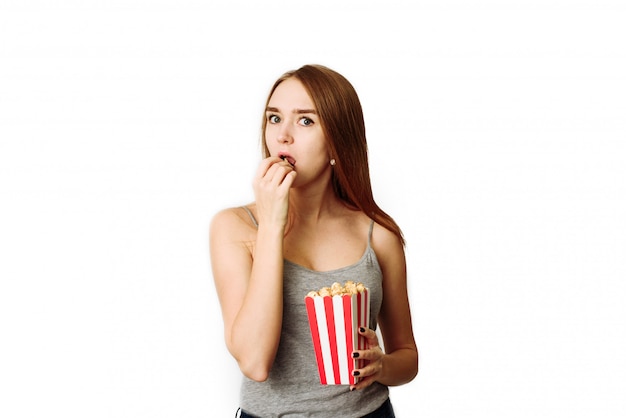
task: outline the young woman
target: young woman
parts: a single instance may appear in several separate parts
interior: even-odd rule
[[[413,334],[408,299],[403,237],[399,227],[374,201],[370,183],[364,122],[360,102],[352,85],[340,74],[323,66],[306,65],[279,78],[271,89],[266,105],[262,129],[264,156],[253,181],[255,201],[247,206],[227,209],[216,214],[211,223],[210,242],[212,268],[223,316],[226,344],[243,373],[239,414],[243,417],[309,416],[314,417],[394,417],[387,386],[404,384],[412,380],[418,372],[418,353]],[[320,385],[303,297],[310,291],[348,280],[361,281],[371,292],[371,320],[368,328],[358,331],[367,338],[369,349],[354,352],[353,357],[369,360],[369,364],[355,371],[361,380],[355,385]],[[384,352],[375,332],[377,325],[380,329]]]

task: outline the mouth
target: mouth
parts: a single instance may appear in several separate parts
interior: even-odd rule
[[[289,155],[285,154],[279,154],[279,158],[283,159],[282,160],[286,161],[293,167],[295,167],[296,161],[294,158]]]

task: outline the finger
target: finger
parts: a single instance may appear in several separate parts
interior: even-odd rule
[[[288,173],[282,183],[285,187],[290,188],[293,184],[297,175],[297,171],[293,170],[292,171]]]
[[[269,169],[267,176],[272,184],[276,186],[283,184],[283,183],[291,172],[295,172],[291,166],[287,163],[277,163]]]
[[[353,358],[361,360],[377,360],[381,358],[384,354],[382,349],[378,346],[365,350],[355,350],[352,355]]]
[[[359,334],[360,334],[366,338],[369,347],[375,347],[379,345],[377,335],[375,331],[371,329],[363,327],[359,327]]]
[[[269,159],[263,161],[257,173],[257,177],[254,179],[253,184],[256,187],[264,187],[269,186],[272,188],[276,188],[282,181],[287,173],[278,173],[281,167],[280,163],[283,161],[276,159],[273,161],[268,161]]]
[[[268,171],[272,166],[274,164],[282,160],[276,157],[268,157],[261,161],[257,170],[256,174],[256,178],[262,178],[266,175]]]
[[[373,376],[379,373],[382,369],[382,365],[380,361],[374,361],[376,362],[371,362],[363,367],[359,369],[353,370],[353,375],[358,377],[363,378],[370,376]]]
[[[375,382],[375,380],[372,376],[368,376],[359,380],[356,384],[350,386],[350,391],[357,390],[361,390],[369,386],[373,383]]]

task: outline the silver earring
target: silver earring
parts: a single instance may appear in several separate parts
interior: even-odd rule
[[[334,158],[330,160],[330,165],[333,166],[337,163],[336,162]]]

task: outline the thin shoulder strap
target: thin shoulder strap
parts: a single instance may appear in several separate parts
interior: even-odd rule
[[[248,207],[244,206],[241,207],[247,212],[251,219],[255,227],[258,228],[258,223],[251,211],[250,211]]]
[[[371,220],[371,223],[369,228],[368,239],[368,245],[371,246],[371,239],[375,222],[373,221],[375,220]]]

